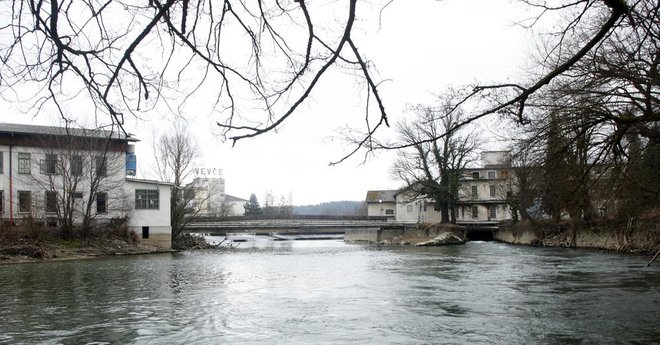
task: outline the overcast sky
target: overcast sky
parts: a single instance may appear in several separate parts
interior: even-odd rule
[[[477,81],[501,81],[518,77],[529,53],[531,33],[513,24],[526,16],[512,2],[500,0],[421,0],[417,1],[394,1],[383,13],[380,29],[378,25],[378,12],[358,2],[359,30],[353,33],[361,50],[377,67],[380,78],[390,80],[382,85],[381,92],[392,124],[411,114],[404,112],[407,105],[433,102],[433,95],[449,85],[459,86]],[[224,143],[216,136],[215,117],[188,107],[184,115],[202,150],[203,159],[196,165],[200,168],[223,169],[227,194],[247,199],[254,192],[261,201],[266,192],[291,198],[294,205],[300,205],[339,200],[364,200],[367,190],[401,188],[401,182],[392,180],[389,173],[395,152],[382,152],[363,163],[361,154],[337,166],[329,166],[329,162],[336,160],[352,148],[337,138],[337,127],[360,126],[364,117],[364,101],[356,84],[346,73],[335,72],[327,76],[313,93],[311,99],[290,118],[278,132],[239,142],[232,148],[230,143]],[[126,129],[142,141],[137,144],[138,177],[153,177],[151,145],[154,135],[167,129],[172,116],[150,113],[139,119],[126,117]],[[48,125],[57,124],[58,116],[54,114],[39,114],[35,119],[22,114],[19,106],[5,102],[2,121]],[[499,148],[497,143],[485,141],[484,150]],[[490,134],[484,129],[484,138]]]

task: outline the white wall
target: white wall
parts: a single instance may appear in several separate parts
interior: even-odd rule
[[[48,190],[62,190],[62,175],[48,175],[41,172],[40,167],[40,162],[45,159],[47,153],[59,154],[58,160],[66,156],[63,149],[48,149],[20,146],[12,146],[11,163],[12,173],[11,182],[12,192],[10,197],[10,161],[8,145],[0,145],[0,150],[3,156],[3,168],[0,177],[0,188],[3,192],[3,199],[2,218],[10,218],[10,201],[13,205],[14,220],[19,220],[29,213],[19,213],[19,206],[18,191],[30,191],[32,202],[31,213],[35,216],[46,217],[45,192]],[[121,187],[124,183],[125,169],[125,152],[109,152],[108,157],[108,175],[104,178],[99,186],[98,191],[107,193],[107,213],[95,215],[97,219],[108,219],[122,216],[122,214],[130,210],[130,205],[125,204],[125,195]],[[76,192],[83,192],[83,197],[77,205],[77,214],[79,219],[88,201],[90,188],[89,179],[82,179],[76,188]],[[30,174],[18,174],[18,153],[27,153],[31,154],[30,167]],[[85,170],[93,168],[93,163],[89,163],[90,152],[84,152],[81,154],[85,160]],[[92,205],[94,215],[97,205]]]
[[[151,227],[164,227],[169,229],[162,229],[162,231],[167,231],[171,232],[170,205],[171,197],[171,185],[150,181],[127,179],[126,184],[126,190],[128,194],[132,196],[132,200],[135,200],[135,189],[159,190],[159,209],[134,209],[129,220],[129,226],[136,227],[148,226]]]

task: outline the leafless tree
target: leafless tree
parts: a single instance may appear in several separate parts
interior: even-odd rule
[[[589,219],[595,216],[594,200],[620,208],[621,198],[637,190],[639,195],[628,200],[641,200],[641,195],[655,196],[655,204],[660,190],[656,184],[638,174],[643,168],[631,166],[640,163],[643,156],[650,157],[657,151],[660,144],[659,110],[660,80],[658,72],[660,32],[659,3],[651,1],[637,1],[631,8],[627,17],[592,50],[586,53],[584,58],[574,63],[571,69],[548,84],[546,88],[528,100],[525,109],[526,131],[517,143],[517,150],[532,158],[535,165],[545,172],[542,197],[545,210],[557,220],[565,213],[574,219]],[[576,50],[589,35],[589,27],[576,28],[576,35],[571,39],[563,39],[561,48],[570,52]],[[545,58],[540,64],[552,69],[565,53],[552,45],[550,50],[542,53]],[[654,174],[642,174],[652,178]],[[634,206],[626,209],[641,209]],[[541,147],[546,149],[539,153]]]
[[[154,152],[156,165],[155,170],[160,180],[174,183],[171,195],[171,214],[172,240],[176,239],[182,232],[187,224],[199,217],[203,211],[202,206],[209,198],[211,191],[206,191],[205,197],[200,199],[200,189],[193,184],[187,184],[192,180],[194,164],[199,157],[199,148],[194,138],[188,130],[184,122],[176,121],[171,130],[164,134],[160,135],[154,145]]]
[[[396,144],[373,141],[372,136],[382,125],[389,125],[384,103],[381,98],[371,62],[361,53],[352,36],[357,18],[358,1],[315,2],[299,0],[287,1],[223,1],[153,0],[143,3],[97,0],[69,1],[56,0],[44,1],[13,0],[1,3],[10,20],[0,28],[5,39],[0,48],[3,63],[0,83],[7,88],[18,88],[27,82],[38,91],[33,101],[37,110],[49,101],[57,106],[84,93],[98,109],[108,114],[116,123],[123,124],[123,115],[150,108],[159,103],[179,108],[196,96],[213,99],[213,110],[223,115],[218,123],[230,140],[237,141],[277,129],[305,102],[324,75],[335,66],[353,69],[365,86],[366,97],[378,111],[367,113],[363,136],[349,156],[361,149],[397,148]],[[639,28],[654,32],[657,3],[647,0],[631,3],[625,0],[569,0],[553,2],[521,0],[539,13],[526,25],[533,26],[538,19],[553,13],[568,20],[558,32],[548,56],[553,61],[552,66],[539,76],[528,81],[491,85],[475,85],[465,101],[477,98],[489,99],[495,94],[501,96],[483,108],[474,110],[448,132],[492,114],[506,114],[526,123],[525,109],[536,93],[557,78],[571,72],[577,63],[587,60],[589,53],[602,49],[601,43],[613,35]],[[571,49],[565,44],[575,31],[585,33],[582,43]],[[261,110],[263,118],[247,118],[239,109]],[[343,16],[326,18],[331,5]],[[247,52],[250,57],[247,61],[237,52]],[[650,121],[658,115],[650,115],[640,121]],[[383,0],[382,9],[392,2]],[[448,133],[438,133],[435,139]]]
[[[319,81],[332,66],[339,64],[361,72],[370,94],[381,109],[383,122],[387,121],[375,80],[371,76],[369,64],[360,53],[351,35],[356,17],[357,0],[339,1],[333,4],[301,1],[263,1],[153,0],[142,2],[94,0],[72,1],[59,0],[39,1],[17,0],[3,3],[1,11],[10,19],[0,29],[5,40],[0,49],[3,65],[0,82],[7,87],[16,87],[29,81],[40,91],[34,102],[37,109],[47,102],[53,102],[59,107],[69,98],[83,92],[116,123],[123,124],[124,113],[130,113],[152,107],[159,102],[179,107],[199,94],[213,103],[213,110],[227,115],[217,124],[225,130],[235,132],[231,140],[251,137],[276,129],[308,98]],[[247,121],[239,109],[261,110],[264,117],[255,121]],[[328,5],[344,14],[339,18],[327,18]]]
[[[416,118],[411,122],[403,122],[398,125],[398,130],[403,144],[410,144],[411,148],[399,151],[399,157],[395,162],[392,170],[395,177],[405,182],[407,194],[416,197],[428,197],[434,200],[436,206],[441,212],[441,219],[442,223],[455,222],[456,206],[458,199],[459,178],[470,161],[477,146],[477,140],[474,134],[466,131],[451,130],[457,122],[461,121],[463,114],[459,111],[453,111],[454,105],[451,98],[445,98],[437,109],[426,106],[418,106],[415,110]],[[448,131],[447,135],[438,135]]]

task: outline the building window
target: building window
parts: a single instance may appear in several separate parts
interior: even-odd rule
[[[394,215],[394,210],[392,209],[386,209],[385,212],[386,215]]]
[[[477,186],[473,186],[471,187],[472,191],[472,198],[478,198],[478,188]]]
[[[4,191],[1,191],[0,189],[0,215],[4,214]]]
[[[461,218],[464,219],[465,217],[465,207],[463,204],[461,207]]]
[[[494,206],[494,205],[490,207],[489,212],[489,217],[492,219],[496,219],[497,217],[497,206]]]
[[[491,198],[495,198],[496,196],[496,187],[497,186],[493,185],[488,186],[490,187],[490,196]]]
[[[31,208],[31,192],[29,191],[18,191],[19,207],[19,212],[24,213],[30,212]]]
[[[4,161],[4,152],[0,152],[0,174],[2,174],[4,170],[3,171],[4,163],[3,165]]]
[[[107,213],[107,193],[103,192],[98,192],[96,196],[96,213],[99,214],[103,213]]]
[[[82,175],[83,169],[83,161],[82,157],[78,155],[73,155],[75,156],[71,156],[70,165],[71,174],[74,176],[78,176]]]
[[[496,178],[496,174],[495,171],[489,171],[488,174],[488,179],[494,179]]]
[[[159,209],[159,190],[155,190],[135,189],[135,209]]]
[[[76,199],[82,199],[83,197],[83,193],[81,192],[73,192],[73,198]]]
[[[413,210],[413,205],[407,205],[406,208],[406,212],[411,213]]]
[[[46,154],[46,159],[42,161],[41,160],[40,169],[42,174],[56,174],[57,172],[57,155],[55,154]]]
[[[478,218],[478,206],[472,206],[472,218],[474,219]]]
[[[31,154],[29,153],[18,153],[18,173],[21,174],[30,174],[31,172]]]
[[[56,213],[57,211],[57,193],[54,191],[47,191],[45,192],[45,196],[46,212],[49,213]]]
[[[107,174],[107,160],[105,156],[99,156],[101,157],[96,157],[96,175],[99,176],[106,176]]]
[[[475,179],[479,179],[480,177],[479,172],[472,172],[472,178]]]
[[[147,226],[143,226],[142,229],[142,238],[145,239],[149,239],[149,227]]]

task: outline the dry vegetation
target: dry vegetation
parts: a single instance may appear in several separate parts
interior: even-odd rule
[[[162,252],[163,249],[149,245],[141,244],[137,235],[126,227],[124,223],[115,223],[96,227],[83,237],[80,232],[72,231],[64,231],[59,228],[47,227],[44,223],[27,218],[23,221],[21,226],[10,226],[3,224],[0,228],[0,262],[26,262],[48,260],[75,259],[113,255],[123,255]]]

